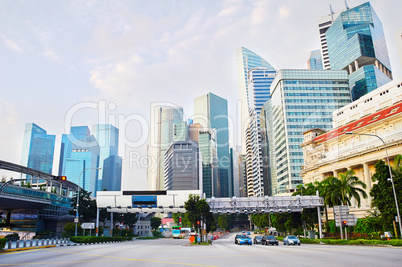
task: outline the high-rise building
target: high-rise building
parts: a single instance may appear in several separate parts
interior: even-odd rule
[[[47,173],[52,174],[53,161],[55,140],[55,135],[48,135],[46,131],[37,125],[33,123],[27,123],[25,126],[22,155],[21,158],[21,165],[40,171]]]
[[[327,70],[331,69],[329,56],[328,53],[328,47],[326,33],[329,28],[340,13],[341,12],[334,13],[330,4],[330,14],[328,14],[324,16],[317,19],[318,28],[320,40],[321,49],[321,56],[323,68]]]
[[[60,161],[60,175],[64,175],[68,177],[68,180],[77,184],[85,190],[92,193],[91,196],[96,196],[96,192],[98,183],[99,169],[99,161],[100,149],[96,138],[90,134],[90,129],[86,126],[79,126],[70,128],[70,134],[63,134],[62,139]]]
[[[202,189],[205,194],[207,198],[219,196],[218,182],[217,150],[216,133],[216,129],[203,129],[198,131],[198,144],[201,156],[202,166]]]
[[[198,123],[203,126],[204,129],[216,129],[217,156],[218,178],[218,184],[219,186],[218,193],[220,197],[227,197],[231,196],[230,194],[232,186],[230,179],[230,166],[229,143],[228,111],[227,100],[220,97],[212,93],[207,94],[194,99],[194,123]]]
[[[262,153],[260,126],[260,113],[264,104],[270,97],[270,87],[277,71],[259,67],[248,70],[248,94],[249,122],[249,127],[245,132],[250,134],[249,138],[246,137],[246,148],[250,148],[246,156],[252,158],[246,161],[251,163],[251,166],[248,166],[247,170],[251,170],[252,173],[247,172],[247,179],[252,179],[253,191],[252,189],[253,195],[257,197],[267,195],[264,191],[264,173]],[[247,142],[251,142],[249,145]]]
[[[246,142],[245,144],[246,137],[245,132],[248,124],[249,118],[249,112],[248,79],[248,70],[259,67],[265,68],[273,71],[275,70],[267,61],[252,51],[244,47],[241,47],[236,50],[237,66],[239,89],[240,108],[241,114],[241,126],[240,124],[241,132],[241,143],[242,149],[241,153],[246,155]]]
[[[380,20],[369,2],[367,2],[353,8],[348,9],[340,14],[334,21],[330,27],[326,32],[326,36],[331,69],[336,70],[346,70],[349,75],[349,84],[353,100],[356,100],[362,96],[392,80],[391,68],[382,24]]]
[[[311,52],[310,56],[307,62],[308,68],[309,69],[323,69],[323,65],[321,55],[321,50],[319,49]]]
[[[186,130],[178,131],[178,128],[185,129],[183,125],[183,108],[176,106],[171,106],[151,104],[150,131],[150,137],[148,147],[148,158],[149,162],[147,172],[147,187],[151,190],[163,190],[164,186],[164,154],[173,141],[186,141],[187,132]]]
[[[177,142],[172,142],[171,144],[165,153],[164,168],[164,190],[200,190],[200,178],[199,153],[198,144],[193,141],[179,141]]]
[[[92,126],[92,133],[98,142],[100,148],[99,167],[103,169],[99,173],[98,183],[97,190],[120,191],[121,189],[121,174],[122,158],[118,156],[118,152],[119,130],[111,124],[97,124]]]
[[[337,109],[351,102],[347,72],[340,70],[279,70],[271,86],[271,99],[269,100],[267,110],[272,110],[272,120],[267,130],[273,132],[268,134],[270,165],[276,167],[271,172],[275,171],[271,178],[276,178],[276,181],[272,181],[272,185],[276,184],[276,188],[271,189],[273,194],[285,192],[294,189],[297,185],[302,183],[302,179],[299,174],[303,165],[303,154],[300,146],[303,140],[302,133],[308,129],[319,128],[326,130],[332,129],[332,112]]]
[[[232,193],[231,192],[232,196],[240,197],[239,190],[240,184],[239,177],[239,165],[238,158],[239,156],[237,152],[234,148],[230,148],[230,154],[231,162],[230,160],[231,171],[231,175],[230,180],[231,178],[233,186],[232,188],[233,192]]]

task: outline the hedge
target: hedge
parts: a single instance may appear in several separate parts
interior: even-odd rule
[[[127,237],[114,237],[90,236],[78,236],[76,237],[70,237],[70,241],[77,243],[97,243],[115,241],[126,241],[127,239]]]
[[[0,238],[0,250],[2,250],[5,246],[7,242],[7,239],[5,238]]]

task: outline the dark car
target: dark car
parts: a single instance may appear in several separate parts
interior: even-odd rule
[[[261,243],[262,237],[263,236],[255,236],[253,240],[253,243],[256,244]]]
[[[263,236],[261,242],[262,245],[277,245],[278,247],[278,241],[275,236],[269,236],[265,235],[267,236]]]
[[[286,236],[283,240],[284,245],[300,245],[300,241],[297,237],[293,235],[288,235],[290,236]]]

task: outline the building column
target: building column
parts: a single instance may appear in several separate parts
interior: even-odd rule
[[[352,74],[353,70],[352,68],[352,64],[349,64],[348,68],[349,66],[349,75]]]
[[[354,61],[355,67],[356,72],[359,68],[359,65],[357,60]]]
[[[339,171],[335,170],[333,172],[333,177],[337,178],[338,176],[338,172]]]
[[[357,202],[355,198],[351,198],[353,199],[350,199],[351,205],[353,207],[357,207]],[[353,168],[351,167],[347,167],[348,172],[349,170],[353,170]],[[357,176],[357,173],[355,173],[355,176]]]
[[[375,65],[379,70],[379,66],[377,58],[375,61]]]
[[[369,166],[368,163],[363,163],[364,175],[365,181],[364,181],[367,187],[366,188],[366,192],[368,196],[367,200],[366,201],[367,205],[370,206],[371,200],[370,194],[369,194],[372,188],[372,184],[369,170]]]

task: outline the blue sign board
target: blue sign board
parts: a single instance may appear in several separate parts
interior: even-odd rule
[[[139,206],[142,208],[150,208],[148,207],[156,208],[157,206],[157,196],[144,196],[140,195],[142,196],[132,196],[132,203],[133,207],[137,207]]]

